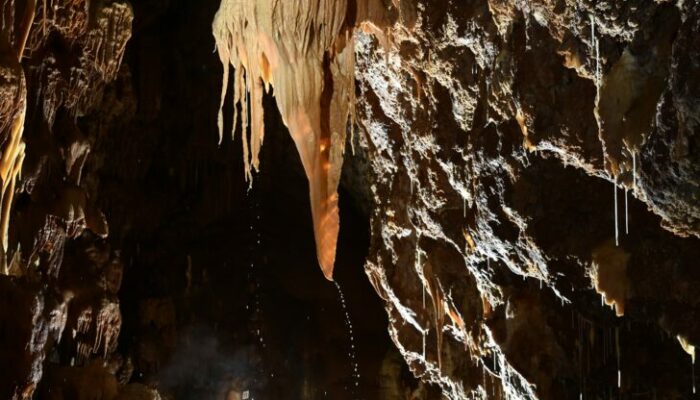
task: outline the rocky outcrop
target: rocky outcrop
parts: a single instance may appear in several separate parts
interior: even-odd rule
[[[697,65],[698,54],[689,41],[697,32],[699,14],[695,4],[666,2],[629,3],[565,1],[493,1],[440,3],[403,0],[391,2],[361,2],[346,8],[342,2],[327,3],[347,12],[344,19],[355,25],[355,77],[359,85],[356,108],[360,133],[352,144],[358,151],[348,162],[369,165],[367,179],[349,178],[350,188],[358,198],[372,198],[372,241],[366,272],[390,314],[390,334],[416,375],[439,385],[448,398],[568,398],[638,393],[671,398],[688,394],[691,388],[690,364],[673,337],[694,344],[700,331],[693,321],[698,306],[692,291],[700,277],[691,266],[698,255],[698,155],[694,147],[697,114],[690,65]],[[282,28],[291,24],[314,34],[314,23],[304,25],[307,3],[284,13],[273,6],[277,2],[260,1],[252,3],[272,12],[275,43],[292,43],[297,39]],[[225,66],[231,53],[247,61],[250,47],[228,44],[218,48]],[[640,358],[664,360],[677,379],[660,378],[655,367],[641,364]],[[246,91],[271,82],[263,62],[262,73],[252,73]],[[304,61],[322,67],[324,56],[311,53]],[[287,89],[276,94],[285,120]],[[292,57],[276,68],[294,68],[296,57]],[[299,83],[316,75],[296,71]],[[219,13],[235,14],[224,2]],[[320,110],[318,101],[306,106]]]
[[[441,3],[400,1],[398,9],[416,10],[417,19],[410,25],[400,20],[388,27],[391,47],[360,31],[357,41],[358,119],[361,128],[355,142],[359,158],[370,164],[368,182],[374,202],[371,250],[365,270],[388,309],[391,336],[416,375],[440,385],[448,398],[582,398],[638,394],[668,398],[686,398],[692,391],[691,360],[678,345],[675,336],[700,340],[696,317],[699,307],[693,291],[700,277],[694,266],[698,253],[698,152],[693,150],[696,139],[695,79],[689,72],[700,56],[690,43],[697,32],[700,9],[686,2],[527,2],[494,1]],[[599,302],[596,289],[606,304],[616,306],[616,314]]]
[[[105,216],[95,204],[94,167],[85,168],[92,143],[77,124],[77,118],[88,112],[101,101],[104,86],[116,78],[131,30],[132,12],[128,3],[115,1],[103,2],[69,1],[58,2],[4,1],[3,5],[2,68],[2,103],[2,165],[0,169],[3,184],[2,241],[2,312],[0,325],[4,331],[1,356],[5,366],[13,365],[0,383],[2,398],[31,399],[45,376],[59,374],[67,378],[54,382],[52,398],[87,363],[106,364],[115,352],[121,324],[118,296],[123,266],[118,255],[103,240],[109,233]],[[82,398],[81,390],[89,391],[89,375],[82,374],[84,381],[65,397]],[[102,391],[96,381],[94,390]]]
[[[303,398],[691,398],[694,388],[693,363],[699,338],[697,297],[700,226],[698,132],[699,7],[690,1],[462,1],[394,0],[330,1],[236,0],[191,2],[103,0],[6,1],[2,2],[3,28],[0,37],[0,240],[0,361],[13,367],[0,377],[0,398],[157,399],[163,396]],[[344,298],[309,267],[316,263],[343,287]],[[222,135],[238,128],[243,147]],[[398,352],[389,346],[381,306],[387,311],[389,336]]]

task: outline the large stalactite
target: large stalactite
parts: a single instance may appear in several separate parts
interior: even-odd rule
[[[242,111],[242,130],[246,177],[252,180],[251,168],[259,169],[259,154],[264,136],[262,97],[274,86],[275,98],[283,119],[295,143],[308,178],[313,222],[320,267],[327,278],[332,279],[339,228],[338,201],[338,189],[346,139],[347,124],[353,112],[354,102],[354,39],[347,1],[325,0],[290,2],[277,0],[248,1],[244,0],[224,0],[212,24],[217,47],[224,69],[222,92],[222,108],[228,86],[230,66],[234,68],[234,108],[240,103]],[[219,113],[219,132],[223,136],[223,115]],[[247,128],[250,123],[250,151],[247,141]],[[237,120],[234,116],[234,134]]]

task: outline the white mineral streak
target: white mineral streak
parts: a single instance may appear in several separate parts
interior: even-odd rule
[[[618,193],[617,187],[614,181],[613,180],[614,192],[614,213],[615,225],[615,240],[616,246],[619,246],[619,227],[618,220],[619,222],[618,213]]]
[[[229,66],[234,68],[234,134],[237,118],[236,106],[240,103],[246,179],[252,180],[251,166],[257,171],[259,167],[259,154],[264,136],[263,94],[274,87],[276,103],[294,141],[309,181],[311,206],[319,264],[326,278],[332,279],[339,226],[337,186],[339,182],[343,158],[347,123],[353,120],[354,86],[354,42],[352,28],[345,19],[349,9],[347,0],[222,0],[213,24],[213,32],[224,71],[221,102],[222,108],[229,81]],[[220,109],[218,120],[220,138],[223,138],[223,111]],[[251,129],[249,145],[246,135],[248,125]]]

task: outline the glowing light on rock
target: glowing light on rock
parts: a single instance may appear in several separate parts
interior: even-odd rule
[[[306,0],[295,2],[276,0],[223,0],[213,22],[213,32],[224,71],[221,100],[222,108],[227,90],[230,66],[234,68],[234,108],[240,104],[246,179],[252,180],[252,169],[259,170],[259,153],[264,139],[264,114],[262,104],[263,94],[274,87],[276,101],[284,123],[288,128],[298,151],[309,182],[310,199],[319,265],[327,279],[332,280],[339,226],[337,189],[343,160],[347,123],[353,120],[354,86],[354,49],[353,28],[348,20],[348,2],[344,0]],[[223,110],[220,110],[218,120],[220,139],[223,138]],[[246,137],[249,125],[251,130],[249,144]],[[234,109],[234,132],[238,115]]]

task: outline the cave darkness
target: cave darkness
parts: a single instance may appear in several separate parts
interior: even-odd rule
[[[261,155],[261,169],[250,186],[244,181],[240,126],[233,141],[228,133],[219,147],[215,122],[221,67],[212,49],[211,22],[219,1],[135,2],[134,32],[124,62],[132,73],[138,105],[135,119],[141,128],[123,134],[136,136],[134,148],[123,149],[116,142],[107,162],[118,169],[124,158],[150,160],[137,179],[105,175],[100,178],[124,193],[124,187],[133,188],[117,207],[125,207],[132,218],[123,227],[112,222],[113,237],[119,237],[126,265],[120,297],[124,319],[118,350],[133,357],[134,380],[155,386],[182,399],[222,398],[228,391],[250,391],[254,398],[327,398],[332,399],[379,398],[390,389],[382,388],[382,368],[397,369],[401,388],[418,387],[388,337],[386,313],[362,269],[369,245],[368,217],[341,188],[340,200],[341,224],[335,278],[345,295],[354,338],[353,349],[337,289],[318,271],[308,200],[308,185],[294,145],[277,112],[266,112],[266,136]],[[104,203],[105,212],[113,220],[119,210]],[[359,380],[353,376],[353,360],[356,356]],[[270,94],[265,108],[276,110]],[[232,131],[229,115],[224,132]],[[233,107],[229,98],[224,109]]]

